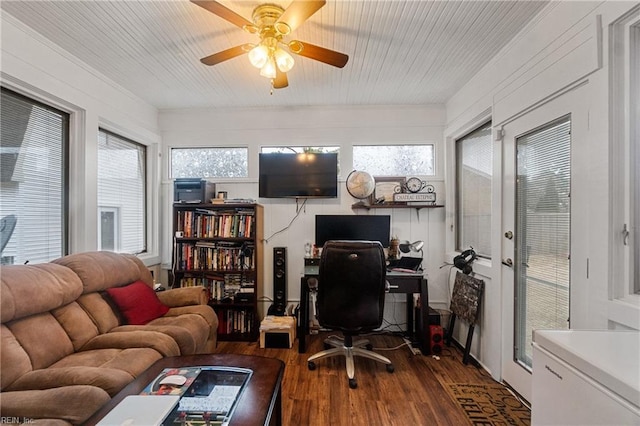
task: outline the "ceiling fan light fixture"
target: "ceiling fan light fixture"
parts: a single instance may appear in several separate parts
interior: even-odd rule
[[[302,43],[301,42],[296,40],[293,40],[289,42],[288,46],[290,50],[294,53],[298,54],[301,53],[304,47]]]
[[[260,75],[267,78],[272,79],[276,78],[276,64],[273,58],[269,58],[265,64],[261,69]]]
[[[261,69],[265,66],[269,59],[269,51],[268,47],[262,44],[258,45],[249,51],[248,56],[250,63],[255,67]]]
[[[281,48],[277,48],[274,53],[274,58],[279,70],[286,73],[292,69],[295,63],[294,58],[287,52]]]
[[[291,28],[287,23],[283,22],[276,22],[274,25],[275,30],[282,35],[287,35],[291,32]]]

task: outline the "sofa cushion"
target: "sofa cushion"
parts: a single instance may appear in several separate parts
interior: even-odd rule
[[[100,349],[77,352],[64,358],[49,368],[87,367],[98,367],[108,369],[114,369],[123,371],[127,373],[131,376],[131,380],[139,375],[155,362],[162,358],[162,355],[154,349],[142,347],[137,348],[117,349]]]
[[[5,324],[14,336],[16,340],[27,353],[31,362],[32,369],[46,368],[68,355],[74,352],[73,345],[67,333],[53,315],[49,311],[13,321]]]
[[[0,376],[0,389],[4,390],[22,375],[27,373],[32,370],[31,362],[28,354],[18,341],[10,330],[2,323],[0,330],[0,346],[1,350],[0,355],[0,365],[3,367]]]
[[[51,263],[62,265],[67,267],[74,271],[80,278],[84,287],[84,293],[99,292],[109,288],[122,286],[133,282],[137,280],[141,280],[151,286],[152,284],[152,277],[150,272],[138,258],[134,255],[122,254],[105,251],[95,251],[72,254],[52,261]]]
[[[117,393],[133,380],[133,376],[125,371],[113,368],[78,366],[73,367],[51,368],[36,370],[28,373],[19,378],[9,389],[11,391],[40,390],[56,388],[65,386],[80,385],[89,385],[101,388],[112,396]]]
[[[59,425],[61,419],[73,424],[81,424],[110,400],[109,395],[102,389],[92,386],[83,385],[81,386],[69,386],[51,389],[9,392],[2,392],[2,414],[3,418],[17,417],[27,419],[51,419],[50,421],[46,420],[39,424]]]
[[[159,300],[154,290],[142,281],[137,281],[124,287],[112,288],[107,289],[106,292],[118,307],[128,324],[135,325],[143,325],[153,320],[162,316],[168,312],[170,309]]]
[[[82,307],[96,325],[100,334],[106,333],[115,327],[119,326],[121,321],[119,313],[115,312],[115,306],[111,300],[107,301],[108,297],[105,292],[105,296],[96,292],[81,295],[77,300],[78,304]]]
[[[51,311],[52,314],[57,320],[66,332],[71,340],[74,350],[78,350],[90,340],[99,334],[97,327],[88,314],[76,301],[65,306]]]
[[[114,328],[105,336],[114,335],[128,335],[133,332],[149,332],[151,331],[160,333],[173,340],[178,347],[178,353],[172,355],[163,353],[164,356],[172,356],[196,354],[197,348],[196,342],[193,334],[188,329],[179,326],[165,325],[157,325],[150,323],[143,325],[125,325]],[[159,349],[154,347],[157,351]]]
[[[77,275],[72,270],[56,264],[38,264],[36,265],[7,265],[2,267],[0,291],[0,316],[3,323],[54,309],[74,301],[83,291],[82,283]]]
[[[179,327],[184,330],[188,330],[189,334],[193,336],[196,346],[191,353],[182,353],[183,355],[192,354],[203,353],[210,333],[211,328],[206,319],[196,313],[188,311],[176,316],[170,316],[171,310],[169,314],[152,321],[148,325],[149,327],[172,326]],[[172,311],[176,309],[182,309],[180,308],[172,308]],[[205,304],[204,308],[208,308]],[[189,309],[185,307],[184,310]]]
[[[83,351],[99,349],[106,349],[149,348],[154,350],[166,357],[181,355],[180,348],[174,339],[165,333],[150,329],[146,326],[123,326],[113,330],[118,330],[124,327],[136,327],[139,329],[124,333],[117,333],[111,332],[97,336],[87,343],[81,350]]]

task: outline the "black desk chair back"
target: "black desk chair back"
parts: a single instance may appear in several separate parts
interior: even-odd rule
[[[347,373],[350,388],[357,388],[357,383],[355,377],[354,356],[361,356],[386,364],[388,372],[393,372],[393,366],[387,358],[371,351],[371,343],[363,339],[354,341],[353,337],[361,333],[372,331],[382,325],[386,285],[386,266],[383,248],[379,242],[365,241],[329,241],[324,245],[319,268],[319,280],[317,302],[317,314],[320,325],[325,328],[342,331],[345,340],[334,337],[325,340],[325,348],[330,348],[313,355],[307,360],[310,371],[316,368],[315,361],[322,358],[337,356],[345,356]]]

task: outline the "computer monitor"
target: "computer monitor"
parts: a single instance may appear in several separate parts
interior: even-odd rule
[[[322,247],[326,241],[333,240],[358,240],[379,241],[383,247],[389,247],[390,239],[390,215],[316,215],[315,220],[315,243],[317,247]]]

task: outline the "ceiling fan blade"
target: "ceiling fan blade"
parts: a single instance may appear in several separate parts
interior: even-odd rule
[[[288,79],[286,73],[285,73],[281,71],[276,67],[276,77],[273,81],[273,88],[276,89],[284,88],[288,86]]]
[[[247,26],[251,26],[254,24],[252,22],[239,15],[216,1],[210,0],[191,0],[191,2],[226,20],[243,29]]]
[[[212,66],[236,57],[241,55],[247,52],[247,45],[240,45],[211,55],[203,58],[199,61],[206,65]]]
[[[294,40],[288,44],[291,51],[299,55],[325,63],[342,69],[347,63],[349,58],[348,55],[308,43]]]
[[[294,0],[280,17],[274,27],[282,34],[287,35],[298,27],[322,7],[326,4],[326,0]]]

